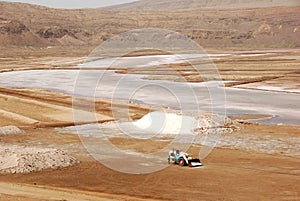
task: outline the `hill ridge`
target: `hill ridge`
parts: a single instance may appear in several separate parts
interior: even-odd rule
[[[287,0],[285,1],[279,0],[224,0],[141,0],[130,3],[128,3],[107,7],[104,9],[111,10],[120,10],[124,11],[137,10],[184,10],[205,9],[231,9],[254,8],[276,7],[285,6],[300,6],[300,2],[296,0]]]

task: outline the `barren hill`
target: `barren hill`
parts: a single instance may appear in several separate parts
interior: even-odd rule
[[[3,45],[9,45],[30,46],[43,46],[47,44],[48,42],[39,37],[35,34],[30,31],[25,25],[18,21],[14,20],[9,20],[2,18],[0,18],[0,44]]]
[[[282,6],[300,6],[300,2],[297,0],[284,0],[286,1],[278,0],[142,0],[126,4],[107,7],[107,9],[116,10],[129,10],[127,11],[134,10],[178,10],[191,9],[189,10],[198,9],[230,9],[253,8],[273,7]]]
[[[95,46],[117,34],[134,29],[148,28],[151,27],[166,29],[179,32],[194,40],[204,47],[221,47],[259,48],[282,47],[295,47],[300,46],[300,40],[299,36],[300,28],[300,6],[296,7],[278,7],[247,9],[236,9],[222,10],[212,9],[208,10],[170,11],[112,11],[100,9],[78,9],[74,10],[60,9],[55,9],[27,4],[0,2],[0,19],[2,17],[0,39],[1,45],[40,46]],[[7,29],[7,25],[21,28],[20,33],[12,33]]]

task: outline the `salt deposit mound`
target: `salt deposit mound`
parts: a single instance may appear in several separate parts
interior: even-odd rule
[[[193,133],[194,130],[197,126],[197,122],[196,118],[189,116],[180,115],[173,113],[166,113],[158,111],[159,112],[153,112],[146,115],[138,121],[132,123],[136,126],[136,127],[145,131],[158,133],[162,134],[166,134]]]
[[[222,115],[208,113],[190,112],[185,112],[184,116],[181,112],[175,112],[171,113],[160,111],[156,111],[148,114],[136,121],[125,121],[109,122],[101,124],[93,124],[73,126],[65,128],[57,128],[57,131],[61,133],[72,133],[87,137],[91,136],[104,137],[128,137],[138,139],[164,138],[167,137],[173,138],[175,136],[189,137],[194,138],[196,135],[203,136],[226,133],[230,134],[234,128],[231,120],[228,118]]]
[[[34,172],[42,171],[48,169],[58,169],[67,167],[72,166],[78,163],[76,159],[72,157],[65,152],[61,150],[53,149],[42,148],[28,147],[1,145],[0,148],[0,174],[13,174],[17,173],[26,174]]]
[[[157,112],[153,112],[146,115],[139,120],[132,123],[140,129],[150,131],[154,131],[158,132],[162,134],[171,134],[188,133],[192,133],[200,129],[203,130],[218,128],[222,128],[227,127],[232,124],[231,120],[224,116],[216,114],[207,113],[203,113],[198,116],[195,114],[190,114],[190,116],[187,116],[174,113],[166,113],[159,111]]]
[[[0,135],[6,135],[21,134],[25,132],[23,131],[17,127],[15,126],[7,126],[3,127],[0,127]]]

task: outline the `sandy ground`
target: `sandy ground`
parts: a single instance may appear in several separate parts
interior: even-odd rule
[[[76,190],[72,189],[48,187],[44,186],[32,185],[16,184],[0,183],[0,198],[7,201],[12,200],[33,200],[37,201],[37,200],[41,201],[48,200],[74,200],[75,197],[79,201],[92,201],[90,200],[98,201],[121,200],[138,200],[142,201],[144,199],[127,196],[121,196],[109,194],[101,193],[95,193],[83,191]],[[151,199],[146,199],[149,200]]]
[[[207,159],[203,160],[205,167],[198,169],[180,168],[182,167],[172,166],[162,171],[147,175],[131,175],[115,172],[107,168],[90,158],[81,158],[82,163],[77,166],[62,170],[41,172],[28,175],[20,175],[0,176],[2,182],[9,183],[18,183],[22,186],[25,184],[51,187],[49,191],[48,193],[56,195],[61,190],[51,189],[53,187],[61,187],[73,192],[73,189],[87,192],[102,192],[115,195],[123,195],[136,196],[140,198],[167,200],[254,200],[299,200],[299,188],[297,184],[299,181],[299,159],[277,155],[271,155],[227,149],[215,149]],[[26,192],[19,195],[30,198],[42,197],[43,191],[36,191],[35,195]],[[15,194],[7,190],[0,185],[1,193],[11,195]],[[59,199],[64,199],[68,198],[68,194],[62,194]],[[196,149],[190,151],[196,154]],[[57,196],[56,198],[47,200],[57,200]]]
[[[77,135],[58,132],[55,127],[72,126],[72,98],[64,94],[34,89],[12,89],[0,88],[0,127],[11,125],[17,126],[26,132],[21,134],[0,136],[0,145],[39,146],[50,148],[58,148],[66,150],[73,156],[82,162],[72,167],[56,170],[49,170],[28,174],[0,175],[0,200],[20,200],[24,201],[57,200],[187,200],[300,200],[300,187],[296,184],[300,183],[299,159],[297,155],[289,156],[283,153],[268,154],[257,150],[248,150],[238,147],[216,147],[207,158],[203,159],[204,167],[197,169],[184,168],[172,165],[165,169],[151,174],[139,175],[132,175],[116,172],[106,167],[93,159],[85,149]],[[255,136],[258,140],[267,135],[271,141],[280,138],[300,137],[300,126],[279,125],[273,126],[245,123],[242,119],[251,119],[267,117],[263,114],[254,116],[246,114],[232,117],[239,128],[231,136]],[[166,143],[153,140],[141,140],[122,138],[111,138],[111,142],[121,149],[142,152],[146,146],[151,151],[160,150]],[[103,99],[97,99],[96,106],[99,122],[105,122],[113,120],[110,108],[110,101]],[[132,119],[138,119],[156,108],[145,106],[130,104],[130,115]],[[189,151],[196,157],[199,153],[199,145],[191,146]],[[118,105],[120,113],[124,112],[127,107],[128,103],[120,101]],[[294,62],[291,72],[299,69]],[[120,164],[126,164],[126,159],[120,161]]]

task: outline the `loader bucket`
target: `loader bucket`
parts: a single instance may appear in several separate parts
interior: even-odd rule
[[[202,162],[201,164],[200,159],[192,159],[188,161],[189,163],[189,167],[198,167],[202,166]]]

